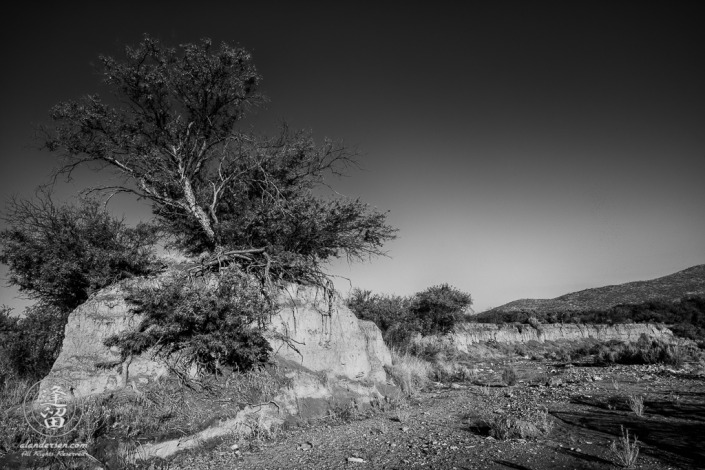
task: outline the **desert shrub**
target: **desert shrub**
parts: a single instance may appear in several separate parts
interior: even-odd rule
[[[405,297],[381,294],[373,294],[368,290],[363,290],[355,288],[346,300],[346,304],[355,314],[359,318],[365,320],[373,321],[380,329],[384,333],[391,327],[406,321],[409,316],[409,299]]]
[[[487,343],[488,347],[489,347],[496,351],[503,356],[510,357],[515,354],[515,346],[510,343],[491,341]]]
[[[572,359],[570,352],[565,349],[559,349],[556,354],[558,360],[564,362],[570,362]]]
[[[686,346],[670,343],[663,340],[642,335],[636,343],[625,343],[618,341],[611,341],[604,344],[599,344],[592,347],[588,352],[595,355],[594,361],[599,364],[609,364],[613,363],[624,364],[647,364],[664,363],[678,367],[682,366],[683,362],[691,353]]]
[[[405,350],[409,353],[430,362],[443,363],[451,363],[456,361],[461,354],[455,346],[451,343],[438,336],[432,336],[422,337],[417,335],[408,342]]]
[[[392,405],[393,418],[397,421],[401,423],[406,423],[411,415],[410,402],[404,397],[399,395],[399,398],[393,400]]]
[[[439,362],[437,363],[433,363],[431,369],[430,376],[434,381],[447,383],[454,382],[464,382],[473,378],[475,375],[472,370],[463,365],[456,362]]]
[[[549,435],[552,431],[554,427],[554,423],[546,409],[531,408],[519,414],[511,413],[499,413],[490,415],[486,415],[482,418],[481,423],[486,430],[487,434],[499,440],[518,439],[531,439]]]
[[[515,367],[509,366],[503,369],[502,376],[502,380],[506,385],[511,386],[515,385],[517,381],[517,373]]]
[[[373,294],[369,291],[354,289],[346,302],[349,308],[355,313],[358,318],[370,320],[376,323],[383,333],[385,342],[391,346],[404,349],[409,346],[413,338],[419,335],[424,336],[449,333],[457,323],[465,318],[463,309],[472,304],[471,296],[446,284],[431,287],[409,298],[390,295]]]
[[[489,435],[499,440],[506,440],[511,437],[514,420],[510,417],[502,414],[497,414],[486,419],[485,422],[489,429]]]
[[[420,335],[420,325],[413,319],[409,317],[409,321],[400,322],[393,325],[383,334],[383,338],[386,344],[392,347],[405,350],[412,350],[417,351],[412,344],[414,339]]]
[[[473,303],[470,295],[446,284],[440,285],[431,287],[413,296],[409,310],[420,323],[422,335],[445,334],[451,332],[456,323],[464,319],[463,309]]]
[[[602,345],[595,346],[592,351],[595,355],[594,361],[599,364],[639,364],[643,363],[643,355],[640,354],[634,345],[625,343],[618,341],[612,341]]]
[[[78,204],[57,206],[46,193],[39,193],[36,200],[13,200],[8,204],[6,221],[10,227],[0,233],[0,262],[9,266],[9,283],[16,286],[31,298],[44,301],[58,308],[62,312],[71,311],[86,300],[91,293],[121,279],[153,272],[153,247],[157,236],[151,227],[141,224],[134,228],[127,227],[122,220],[113,218],[98,201],[83,198]]]
[[[412,339],[422,331],[420,323],[409,311],[410,300],[406,297],[382,294],[374,294],[370,291],[355,288],[346,300],[346,304],[358,318],[375,322],[382,332],[385,343],[396,348],[405,349]]]
[[[123,358],[143,352],[154,347],[157,355],[166,358],[185,355],[187,364],[196,364],[202,372],[218,372],[224,365],[242,371],[268,364],[271,348],[261,332],[265,320],[273,307],[253,279],[240,271],[232,269],[210,280],[214,285],[184,277],[178,277],[164,282],[163,286],[134,288],[127,300],[136,304],[136,311],[146,316],[137,330],[108,338],[105,343],[108,347],[117,346],[121,349]]]
[[[25,310],[25,317],[11,317],[8,310],[0,311],[0,383],[4,378],[17,377],[38,380],[48,373],[61,350],[64,334],[64,329],[68,313],[62,311],[56,307],[43,302],[39,302]]]
[[[698,346],[702,349],[705,349],[705,327],[698,326],[688,323],[677,323],[679,324],[669,325],[669,329],[678,337],[695,341]]]
[[[671,365],[678,369],[682,367],[685,361],[687,354],[684,347],[677,344],[667,345],[666,349],[664,362],[669,365]]]

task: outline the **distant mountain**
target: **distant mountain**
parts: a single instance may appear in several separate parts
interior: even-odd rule
[[[541,313],[597,310],[605,310],[620,304],[636,304],[651,301],[675,301],[689,295],[705,295],[705,265],[698,265],[670,275],[647,281],[640,281],[583,290],[563,295],[553,299],[524,299],[513,301],[484,313],[535,312]]]

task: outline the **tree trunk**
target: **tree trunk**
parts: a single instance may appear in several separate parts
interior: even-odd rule
[[[132,354],[130,354],[125,360],[122,365],[122,386],[126,388],[129,376],[129,367],[131,363],[133,358]]]
[[[211,222],[206,213],[197,203],[190,180],[187,178],[183,178],[182,183],[187,204],[189,210],[197,219],[210,241],[215,245],[215,234]]]

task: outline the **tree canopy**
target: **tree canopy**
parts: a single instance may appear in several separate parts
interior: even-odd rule
[[[382,294],[373,294],[369,290],[354,289],[346,300],[347,305],[359,318],[372,321],[382,330],[386,342],[400,348],[408,347],[412,338],[418,334],[423,335],[446,334],[451,332],[456,325],[465,319],[464,310],[472,304],[472,298],[470,294],[459,290],[447,284],[441,284],[407,297]]]
[[[159,41],[146,35],[140,44],[126,48],[125,58],[101,57],[104,81],[115,95],[108,101],[94,94],[79,100],[60,103],[51,110],[54,125],[47,130],[46,147],[60,152],[63,158],[60,173],[70,174],[77,166],[98,163],[100,169],[112,170],[120,179],[112,186],[91,188],[111,193],[130,192],[150,201],[158,223],[175,246],[191,254],[209,254],[204,267],[216,267],[235,262],[268,280],[283,280],[321,284],[326,278],[320,265],[331,258],[345,256],[352,260],[383,254],[382,244],[394,238],[395,229],[386,224],[386,215],[357,200],[320,198],[313,191],[325,183],[325,176],[343,173],[356,155],[340,143],[328,140],[317,146],[310,133],[291,131],[284,125],[277,136],[267,137],[241,131],[237,125],[248,111],[266,101],[258,88],[261,79],[246,49],[225,44],[215,47],[209,39],[175,48],[164,47]]]
[[[463,318],[464,309],[472,304],[472,299],[470,294],[459,290],[447,284],[443,284],[430,287],[414,296],[410,309],[413,315],[421,321],[423,334],[445,334],[450,332],[455,324]]]
[[[150,273],[154,268],[153,251],[156,235],[151,227],[141,224],[134,228],[127,227],[122,220],[113,218],[100,203],[93,199],[83,199],[76,205],[65,204],[57,205],[48,193],[39,191],[34,200],[13,199],[8,203],[5,219],[10,228],[0,232],[0,262],[9,266],[9,283],[16,286],[29,297],[52,306],[66,315],[85,301],[91,293],[121,279]]]

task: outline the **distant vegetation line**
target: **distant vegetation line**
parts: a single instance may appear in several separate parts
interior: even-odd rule
[[[608,324],[631,323],[665,323],[678,336],[695,340],[705,347],[705,265],[697,265],[669,275],[654,279],[588,289],[566,294],[553,299],[520,299],[471,317],[470,321],[485,323],[593,323]]]
[[[502,324],[507,323],[576,323],[589,324],[652,323],[664,323],[679,337],[692,339],[705,344],[705,296],[685,296],[676,301],[652,301],[630,304],[622,304],[606,309],[591,309],[582,311],[544,312],[535,310],[513,311],[503,311],[496,309],[468,318],[469,322]]]
[[[369,291],[355,290],[347,300],[347,304],[359,318],[373,321],[380,327],[388,344],[397,347],[405,347],[413,336],[449,333],[457,323],[466,322],[502,324],[507,323],[527,323],[538,327],[542,323],[618,324],[623,323],[664,323],[678,336],[696,341],[705,349],[705,265],[698,265],[660,278],[588,289],[563,295],[554,299],[520,299],[476,315],[466,315],[468,308],[472,303],[471,295],[444,284],[410,297],[374,294]]]

